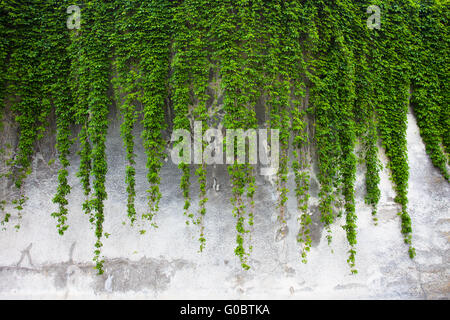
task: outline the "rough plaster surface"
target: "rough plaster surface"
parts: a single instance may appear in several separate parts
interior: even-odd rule
[[[107,150],[109,169],[108,173],[105,230],[112,235],[104,241],[105,275],[97,276],[92,264],[94,233],[80,207],[84,199],[79,181],[75,176],[78,164],[76,155],[72,160],[70,182],[73,187],[70,197],[69,229],[63,237],[57,234],[55,221],[50,215],[56,208],[51,199],[56,189],[56,165],[49,166],[44,154],[49,151],[42,147],[34,161],[34,172],[27,181],[26,192],[29,197],[19,231],[14,231],[15,217],[6,230],[0,232],[0,298],[69,298],[222,299],[314,299],[331,298],[450,299],[450,186],[432,166],[419,135],[419,131],[413,116],[409,113],[407,134],[410,169],[409,209],[412,219],[414,244],[417,251],[417,258],[410,260],[400,232],[400,219],[387,169],[383,169],[381,177],[381,199],[378,212],[379,222],[375,227],[368,207],[364,203],[364,175],[362,168],[358,169],[356,189],[358,222],[357,266],[359,273],[352,276],[346,262],[348,246],[342,226],[345,218],[339,218],[332,227],[333,241],[329,247],[323,229],[318,221],[317,200],[318,184],[313,180],[310,208],[314,223],[313,246],[306,265],[300,262],[299,247],[295,238],[299,227],[292,193],[288,208],[288,234],[283,240],[279,237],[274,200],[277,194],[269,181],[259,178],[256,199],[256,214],[252,242],[254,247],[250,271],[242,271],[233,251],[235,243],[235,223],[229,202],[230,188],[225,168],[209,168],[207,214],[205,219],[207,246],[203,253],[198,253],[198,229],[194,226],[186,226],[182,212],[183,200],[178,187],[180,174],[176,166],[168,162],[162,170],[162,198],[161,209],[156,218],[159,228],[149,230],[143,235],[139,234],[140,227],[122,223],[126,218],[125,158],[119,131],[119,121],[114,121],[110,127]],[[143,150],[138,148],[137,179],[137,210],[143,213],[146,203],[145,160]],[[212,187],[212,173],[216,177],[221,187],[217,192]],[[196,183],[192,183],[193,203],[197,200]],[[386,165],[385,155],[380,150],[380,157]]]

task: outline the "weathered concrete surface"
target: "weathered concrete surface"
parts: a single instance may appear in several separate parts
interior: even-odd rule
[[[159,228],[150,230],[144,235],[139,235],[140,226],[130,227],[126,221],[126,186],[124,182],[125,159],[117,120],[111,125],[108,143],[109,172],[107,178],[107,191],[105,231],[112,234],[104,243],[106,273],[98,277],[92,263],[94,235],[87,218],[80,209],[84,199],[79,182],[75,175],[78,165],[76,156],[72,159],[69,228],[64,237],[57,235],[54,219],[49,215],[57,208],[50,202],[56,188],[56,165],[48,165],[42,153],[51,152],[43,148],[34,163],[35,171],[27,181],[26,192],[29,197],[19,231],[14,230],[16,216],[6,230],[0,232],[0,298],[152,298],[162,299],[183,298],[292,299],[329,298],[448,299],[450,295],[450,187],[433,167],[426,154],[413,116],[409,114],[408,141],[409,161],[411,169],[409,196],[409,210],[414,230],[413,241],[417,251],[417,258],[410,260],[400,232],[400,219],[386,168],[382,171],[382,196],[379,208],[379,225],[374,227],[369,208],[364,204],[364,176],[361,168],[357,180],[357,210],[358,216],[357,275],[351,275],[346,262],[348,246],[343,228],[344,218],[339,218],[333,226],[333,242],[330,248],[318,220],[317,203],[317,183],[313,182],[311,205],[314,223],[314,243],[306,265],[300,262],[298,245],[295,238],[298,228],[297,216],[293,194],[289,202],[289,234],[280,241],[276,241],[277,230],[274,187],[262,179],[258,179],[257,203],[250,272],[242,271],[234,254],[235,224],[229,201],[230,184],[222,167],[213,170],[221,186],[219,191],[213,190],[211,172],[208,181],[208,211],[205,219],[207,246],[203,253],[198,253],[198,229],[194,226],[186,226],[182,211],[183,199],[178,187],[180,173],[173,164],[167,163],[163,169],[161,210],[156,218]],[[146,203],[145,160],[143,150],[138,148],[137,183],[137,210],[144,213]],[[196,184],[192,183],[193,201],[196,202]],[[385,165],[385,156],[380,154]]]

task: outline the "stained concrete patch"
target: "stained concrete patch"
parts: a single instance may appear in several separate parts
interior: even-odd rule
[[[114,259],[106,262],[105,266],[106,273],[100,277],[97,277],[95,283],[95,291],[123,292],[147,290],[158,292],[166,290],[176,272],[184,268],[193,267],[193,265],[187,261],[180,259],[170,261],[164,258],[160,259],[144,258],[137,261],[131,261],[123,259]]]
[[[162,259],[143,258],[137,261],[131,261],[127,259],[114,259],[105,261],[105,273],[99,276],[93,264],[80,263],[76,264],[69,262],[45,265],[37,267],[22,267],[18,266],[10,267],[0,267],[0,295],[7,298],[9,291],[13,296],[17,294],[22,295],[21,289],[26,288],[26,282],[33,278],[43,276],[46,286],[53,287],[55,292],[65,292],[76,287],[76,282],[83,282],[88,278],[90,283],[89,287],[95,295],[101,295],[102,293],[115,292],[122,293],[143,291],[157,293],[166,290],[170,284],[171,280],[179,270],[194,267],[191,263],[181,259],[172,260]]]

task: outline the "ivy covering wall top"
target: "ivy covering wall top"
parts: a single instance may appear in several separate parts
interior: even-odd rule
[[[54,115],[57,127],[56,140],[60,166],[57,189],[53,201],[59,208],[54,214],[58,231],[62,236],[68,227],[67,197],[71,190],[68,180],[68,166],[78,166],[78,175],[86,198],[83,208],[94,227],[96,236],[94,259],[98,272],[103,273],[102,245],[107,166],[105,148],[109,110],[114,102],[118,105],[123,120],[121,128],[126,156],[127,215],[133,225],[138,219],[153,227],[162,194],[160,190],[160,172],[167,149],[163,133],[176,129],[192,129],[193,121],[201,121],[203,131],[217,124],[218,92],[222,94],[223,127],[230,129],[249,129],[258,127],[256,106],[263,103],[265,111],[265,128],[280,129],[280,166],[276,176],[278,223],[284,225],[287,196],[296,194],[300,227],[297,238],[302,251],[299,259],[306,263],[311,244],[310,219],[308,208],[310,168],[308,158],[315,157],[318,164],[321,221],[327,229],[327,240],[332,241],[330,226],[338,214],[345,214],[349,252],[348,263],[354,273],[357,235],[354,186],[358,158],[366,167],[366,203],[371,206],[375,222],[380,194],[378,148],[379,140],[389,159],[388,163],[400,210],[401,230],[411,258],[415,255],[412,239],[411,219],[408,213],[408,164],[406,142],[407,111],[411,107],[417,120],[428,155],[447,181],[450,145],[449,68],[449,2],[437,0],[333,0],[247,1],[197,0],[175,1],[153,0],[68,1],[64,0],[29,1],[1,0],[0,8],[0,105],[14,114],[18,129],[18,142],[5,165],[8,169],[2,178],[14,181],[18,197],[1,201],[2,210],[10,201],[19,214],[26,200],[22,185],[30,171],[35,145],[47,130],[50,117]],[[235,164],[228,167],[232,189],[233,214],[236,218],[236,253],[245,269],[251,268],[248,259],[251,248],[245,240],[252,228],[254,215],[255,169],[252,165]],[[180,186],[185,199],[184,212],[188,222],[200,226],[200,252],[206,244],[202,219],[207,213],[206,181],[207,165],[196,165],[195,174],[199,182],[199,212],[191,212],[190,182],[193,166],[181,162]],[[137,122],[141,122],[143,142],[147,157],[148,207],[144,213],[136,211],[134,131]],[[381,28],[368,28],[369,6],[377,6],[380,10]],[[79,140],[79,163],[68,163],[73,137]],[[80,28],[67,28],[78,17],[66,8],[76,4],[81,10]],[[293,172],[296,186],[292,193],[287,188],[288,172]],[[7,224],[12,214],[4,211],[2,225]],[[362,152],[355,154],[356,144],[360,144]]]

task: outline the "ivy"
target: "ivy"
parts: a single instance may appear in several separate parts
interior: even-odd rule
[[[176,53],[172,63],[173,72],[171,80],[173,91],[173,101],[175,116],[173,123],[173,128],[178,129],[191,130],[191,115],[193,111],[191,106],[193,102],[191,98],[191,87],[190,72],[191,58],[195,64],[196,55],[191,55],[191,45],[195,40],[189,28],[189,24],[193,13],[192,4],[188,2],[184,2],[174,8],[174,17],[173,22],[175,30],[175,39],[173,47]],[[184,208],[184,213],[192,222],[194,219],[194,215],[188,212],[190,205],[190,182],[191,170],[189,164],[183,162],[178,165],[182,172],[182,176],[180,181],[180,185],[185,201]],[[182,151],[180,151],[180,156],[183,156]],[[188,220],[185,224],[189,224]]]
[[[104,261],[101,257],[101,252],[103,233],[104,211],[104,202],[107,197],[105,186],[107,169],[106,152],[106,136],[108,125],[108,117],[110,100],[108,94],[109,87],[110,63],[111,54],[108,36],[112,30],[110,16],[112,12],[111,3],[106,3],[99,1],[93,1],[85,4],[82,16],[85,27],[74,34],[74,49],[78,49],[78,54],[71,69],[75,72],[72,77],[78,80],[76,89],[78,98],[74,103],[78,110],[77,118],[82,127],[79,137],[81,142],[80,161],[80,168],[78,175],[81,179],[85,195],[89,197],[83,205],[84,211],[90,215],[90,220],[95,229],[96,240],[94,254],[94,260],[99,274],[104,273],[103,266]]]
[[[224,102],[224,125],[226,129],[242,129],[246,130],[255,126],[255,115],[252,100],[253,95],[251,78],[246,82],[245,73],[251,72],[251,67],[245,64],[243,56],[251,51],[251,45],[244,49],[240,44],[240,38],[253,33],[245,33],[246,28],[238,28],[244,19],[249,19],[247,6],[252,5],[246,1],[231,2],[227,1],[218,1],[215,6],[212,34],[214,38],[215,58],[219,61],[221,81],[225,93]],[[246,221],[247,213],[244,195],[248,196],[251,203],[255,188],[249,165],[236,163],[228,166],[228,171],[232,185],[232,195],[233,213],[237,220],[236,227],[237,232],[235,253],[239,258],[244,269],[250,269],[248,262],[249,252],[245,247],[244,239],[249,232]],[[232,152],[237,159],[237,147],[226,152]],[[254,223],[251,215],[249,223]],[[250,37],[248,41],[253,41]]]
[[[208,45],[210,34],[209,22],[201,18],[208,14],[206,1],[193,0],[185,1],[174,8],[174,16],[173,23],[176,29],[174,48],[176,52],[173,64],[173,74],[172,79],[174,108],[175,110],[174,129],[192,130],[195,123],[201,124],[201,137],[208,128],[209,115],[207,108],[207,102],[209,98],[207,91],[210,75],[210,64]],[[199,165],[195,173],[198,177],[199,187],[199,214],[196,219],[194,213],[188,213],[190,206],[190,194],[189,190],[191,170],[189,164],[182,162],[179,166],[183,173],[180,184],[185,200],[184,210],[187,217],[195,224],[200,225],[200,251],[203,251],[205,244],[204,228],[203,219],[206,213],[206,178],[207,172],[205,163]],[[207,146],[204,140],[194,142],[199,143],[203,147]]]
[[[8,35],[9,28],[8,23],[8,14],[5,7],[4,9],[3,5],[0,9],[0,43],[0,87],[0,116],[2,116],[5,108],[4,101],[5,98],[6,80],[7,77],[5,76],[6,72],[7,62],[9,58],[10,52],[10,41]]]
[[[279,130],[280,146],[280,153],[279,168],[277,174],[277,186],[278,198],[277,205],[279,212],[278,219],[281,225],[280,233],[285,236],[287,231],[286,214],[286,207],[287,195],[289,191],[286,186],[287,182],[288,166],[288,151],[291,126],[290,127],[289,106],[290,80],[287,69],[289,64],[286,58],[288,53],[286,49],[290,45],[290,41],[285,41],[284,36],[286,32],[283,13],[286,9],[283,1],[276,1],[267,6],[267,11],[265,15],[268,28],[267,33],[267,39],[268,51],[266,64],[268,81],[266,81],[266,91],[267,91],[270,116],[269,125],[270,128]]]
[[[413,31],[418,36],[414,37],[412,60],[412,89],[411,104],[415,114],[422,138],[426,146],[426,150],[435,166],[440,170],[445,179],[449,181],[449,174],[447,168],[448,159],[444,153],[442,146],[448,145],[448,107],[444,100],[448,93],[445,89],[448,78],[448,70],[441,71],[446,64],[447,57],[445,53],[449,46],[449,41],[445,34],[444,26],[448,23],[445,13],[449,6],[425,0],[419,7],[415,8],[415,19],[412,23]]]
[[[136,172],[135,167],[134,137],[133,130],[138,119],[138,108],[141,95],[141,89],[138,83],[141,77],[139,70],[137,66],[139,62],[137,60],[140,50],[139,42],[137,41],[139,30],[136,26],[136,20],[135,13],[132,6],[121,6],[116,10],[120,10],[119,18],[115,26],[116,30],[112,39],[112,44],[115,49],[114,53],[115,57],[114,66],[117,77],[113,80],[116,94],[116,100],[119,106],[123,121],[121,125],[121,134],[123,139],[127,162],[125,182],[127,183],[127,214],[132,225],[136,220],[135,198],[136,194],[135,188],[136,184],[135,179]]]
[[[2,2],[2,11],[6,13],[6,21],[2,23],[2,31],[8,39],[2,40],[3,45],[8,44],[9,48],[2,51],[2,57],[7,64],[2,65],[3,70],[1,79],[2,87],[0,91],[0,97],[5,104],[9,104],[18,126],[18,143],[14,154],[8,164],[10,170],[5,177],[11,178],[19,193],[17,197],[10,202],[18,212],[19,221],[22,217],[23,206],[27,198],[24,194],[23,185],[26,178],[31,172],[31,161],[38,140],[42,138],[46,129],[48,117],[51,111],[51,101],[49,95],[51,83],[46,59],[44,59],[48,46],[46,39],[40,36],[40,28],[46,28],[47,16],[39,17],[33,10],[42,14],[46,13],[45,6],[37,1],[31,1],[27,4],[12,2],[7,3]],[[9,221],[9,216],[5,216],[4,222]],[[14,228],[20,229],[19,222]]]
[[[303,263],[307,263],[307,254],[311,248],[312,242],[310,226],[312,222],[308,209],[310,178],[308,158],[308,147],[310,146],[308,124],[308,106],[305,102],[306,94],[306,83],[309,73],[303,52],[302,41],[305,47],[315,48],[314,38],[310,36],[314,27],[309,19],[312,9],[310,5],[300,6],[295,1],[287,10],[288,19],[287,28],[288,26],[287,34],[292,44],[289,56],[290,74],[292,78],[291,82],[292,110],[291,108],[293,137],[292,141],[293,153],[293,158],[291,167],[294,172],[295,192],[299,214],[300,229],[297,235],[297,240],[301,245],[301,258]]]
[[[209,98],[207,91],[209,81],[210,69],[210,65],[208,47],[209,29],[210,31],[209,23],[201,18],[208,14],[207,7],[207,1],[202,0],[200,1],[195,1],[191,4],[192,8],[186,12],[191,12],[190,19],[196,22],[191,30],[193,43],[191,43],[192,47],[191,53],[193,57],[191,61],[193,70],[192,74],[193,82],[192,86],[197,105],[193,111],[195,121],[201,123],[202,127],[201,133],[202,138],[208,128],[208,123],[209,117],[207,107],[207,102]],[[206,213],[206,204],[208,200],[206,196],[206,188],[207,170],[206,163],[202,160],[202,164],[198,165],[197,173],[199,185],[199,216],[196,223],[200,226],[200,234],[199,238],[200,246],[200,253],[204,249],[206,240],[205,238],[204,217]],[[201,144],[203,148],[207,146],[206,142],[202,140]]]
[[[103,272],[102,243],[104,232],[107,163],[106,142],[113,87],[116,102],[122,118],[121,131],[126,157],[125,179],[127,196],[127,215],[132,225],[137,221],[135,133],[141,123],[143,145],[147,157],[148,209],[140,217],[156,228],[155,218],[161,200],[160,177],[166,147],[165,134],[172,129],[192,130],[196,122],[202,125],[201,134],[214,125],[214,113],[221,103],[217,96],[223,94],[223,124],[226,129],[256,129],[262,122],[268,129],[278,129],[280,134],[280,166],[276,176],[278,223],[282,234],[287,233],[288,176],[292,169],[300,229],[296,237],[301,246],[301,259],[305,263],[312,244],[311,225],[312,221],[309,208],[310,159],[317,159],[320,219],[324,226],[328,243],[332,242],[331,225],[345,213],[343,226],[349,246],[348,264],[356,274],[357,216],[355,209],[355,180],[358,161],[356,150],[365,169],[365,200],[376,223],[381,165],[378,156],[378,140],[385,150],[398,205],[402,232],[412,258],[416,254],[412,242],[412,221],[407,208],[409,171],[406,140],[407,114],[410,107],[415,115],[426,150],[433,164],[448,182],[450,136],[448,3],[436,0],[274,1],[138,0],[81,1],[81,29],[66,30],[67,8],[73,1],[0,1],[0,109],[10,108],[18,127],[18,144],[7,149],[4,178],[12,180],[18,196],[10,202],[21,217],[25,207],[24,181],[30,172],[34,153],[38,150],[37,142],[46,132],[54,115],[56,126],[56,148],[59,160],[58,185],[53,201],[58,207],[52,215],[57,221],[57,230],[62,236],[68,228],[69,171],[72,129],[78,131],[79,178],[85,197],[83,208],[94,228],[96,237],[94,260],[99,273]],[[250,269],[251,235],[255,220],[256,166],[235,163],[227,167],[233,189],[231,199],[236,220],[236,253],[243,268]],[[199,226],[200,252],[206,245],[204,221],[207,201],[207,165],[199,164],[195,171],[199,185],[198,213],[189,212],[191,205],[190,181],[193,166],[182,162],[180,187],[184,198],[184,212],[189,221]],[[381,8],[381,29],[368,29],[366,8],[375,4]],[[11,214],[6,212],[7,200],[1,200],[0,209],[5,214],[2,225],[10,220]],[[256,107],[262,104],[266,111],[257,117]]]
[[[401,230],[404,236],[405,243],[409,245],[409,255],[414,258],[415,251],[411,243],[411,219],[407,211],[407,193],[409,173],[407,158],[406,136],[407,116],[409,101],[409,91],[411,70],[408,53],[411,47],[412,37],[408,18],[411,5],[398,1],[404,5],[399,6],[397,2],[390,1],[381,5],[385,17],[382,31],[375,34],[374,39],[376,43],[376,53],[380,58],[380,64],[375,66],[380,75],[380,80],[383,85],[377,88],[376,92],[380,99],[376,107],[378,126],[383,146],[389,159],[388,167],[391,171],[391,176],[396,193],[395,202],[401,206],[400,216],[402,223]]]
[[[264,85],[264,44],[259,40],[258,35],[264,33],[264,20],[261,18],[263,13],[263,1],[256,1],[248,2],[244,1],[240,4],[238,15],[242,25],[241,27],[242,37],[244,41],[241,48],[241,54],[244,58],[242,62],[242,67],[243,82],[241,95],[245,95],[246,118],[244,119],[245,129],[256,129],[258,125],[255,111],[256,105],[260,100],[262,95],[261,88],[263,89]],[[243,239],[245,234],[248,234],[248,251],[247,253],[248,257],[253,249],[252,240],[252,232],[254,228],[255,210],[255,205],[254,196],[257,190],[255,173],[256,168],[250,163],[243,166],[246,200],[243,200],[247,210],[248,218],[246,224],[242,219]]]
[[[66,35],[66,30],[64,25],[58,22],[66,18],[65,13],[66,3],[58,1],[50,1],[46,3],[46,10],[49,14],[46,19],[47,41],[50,45],[44,55],[48,58],[43,61],[42,69],[46,72],[46,77],[52,80],[48,87],[48,94],[52,99],[57,125],[56,149],[58,150],[61,167],[58,173],[58,183],[57,192],[53,199],[54,203],[58,204],[59,208],[58,212],[51,213],[58,221],[58,231],[62,236],[69,226],[66,224],[68,212],[67,206],[68,202],[67,197],[71,190],[71,188],[68,183],[68,168],[70,164],[68,158],[70,151],[71,143],[70,139],[71,133],[70,127],[73,114],[73,102],[69,84],[65,79],[70,72],[70,62],[67,50],[70,45],[70,39]]]
[[[49,102],[43,95],[43,79],[40,67],[40,55],[43,49],[43,42],[39,36],[42,25],[39,17],[32,14],[25,4],[3,4],[11,19],[11,28],[15,31],[11,32],[11,53],[7,69],[7,84],[6,94],[10,99],[11,109],[16,116],[15,119],[19,127],[19,138],[16,155],[12,163],[15,186],[20,189],[29,170],[36,140],[42,136],[44,129],[43,125],[49,110]],[[41,12],[38,1],[31,1],[28,5]]]
[[[379,173],[381,169],[381,165],[378,156],[378,150],[377,145],[378,139],[375,106],[380,102],[375,91],[376,83],[380,83],[379,74],[373,70],[373,65],[379,65],[379,57],[373,54],[376,50],[376,45],[372,37],[376,31],[372,31],[366,27],[364,19],[354,21],[358,29],[353,35],[353,39],[358,44],[355,48],[355,59],[356,63],[355,78],[355,103],[354,107],[355,121],[355,130],[356,136],[360,138],[362,156],[361,160],[365,165],[366,170],[365,183],[366,191],[365,202],[371,206],[372,214],[375,224],[378,220],[377,215],[377,207],[380,197],[380,191],[379,187],[380,179]],[[356,9],[363,13],[370,4],[363,0],[356,4]]]
[[[314,106],[315,120],[315,134],[319,171],[318,178],[321,185],[319,195],[320,199],[319,208],[321,219],[327,231],[327,238],[329,245],[332,240],[330,225],[334,222],[333,203],[336,199],[335,195],[338,173],[338,162],[341,151],[338,132],[340,108],[337,87],[338,78],[341,77],[338,64],[339,54],[339,40],[342,44],[342,34],[332,34],[336,31],[340,31],[332,11],[324,2],[315,2],[310,11],[310,18],[315,24],[312,35],[318,34],[318,39],[311,51],[310,67],[312,71],[309,75],[313,86],[311,90],[311,101]]]
[[[139,37],[135,40],[140,42],[140,59],[139,68],[143,74],[142,85],[142,90],[143,118],[142,122],[143,128],[142,136],[144,141],[144,146],[147,156],[147,168],[148,170],[147,179],[150,185],[148,190],[149,208],[149,212],[142,217],[151,222],[153,227],[157,227],[153,221],[154,215],[159,209],[159,203],[162,195],[159,188],[160,180],[159,172],[162,166],[164,154],[165,142],[162,136],[162,130],[166,128],[165,119],[165,114],[166,98],[168,90],[168,80],[170,48],[169,48],[171,32],[170,24],[171,18],[171,8],[169,2],[161,0],[155,0],[150,2],[140,2],[140,9],[135,17],[135,21],[139,22],[140,28]]]

